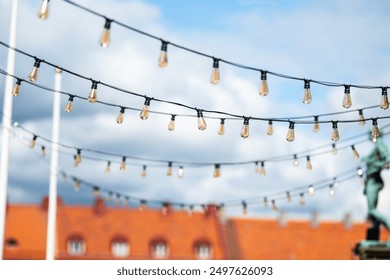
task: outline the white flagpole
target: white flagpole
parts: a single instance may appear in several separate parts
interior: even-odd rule
[[[8,177],[9,150],[10,134],[12,126],[12,92],[14,80],[11,76],[6,76],[4,97],[2,125],[2,136],[0,162],[0,260],[3,259],[4,239],[5,230],[6,212],[7,199]],[[16,44],[17,16],[18,16],[18,0],[13,0],[9,41],[9,45],[14,48]],[[7,72],[10,74],[14,74],[15,62],[15,51],[8,49]]]
[[[61,70],[57,68],[55,71],[55,89],[53,103],[52,137],[51,161],[50,176],[49,196],[48,213],[47,236],[46,253],[46,260],[55,260],[56,244],[56,225],[57,203],[57,186],[58,164],[58,147],[60,128],[60,119],[61,93],[60,95],[61,87]]]

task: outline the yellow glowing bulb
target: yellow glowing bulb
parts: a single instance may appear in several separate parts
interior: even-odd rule
[[[214,58],[213,61],[213,67],[211,76],[210,81],[213,84],[218,84],[220,80],[219,65],[219,59]]]
[[[107,174],[110,173],[111,169],[111,162],[109,161],[108,160],[107,165],[105,169],[105,173]]]
[[[389,107],[389,104],[387,92],[387,88],[385,87],[382,88],[382,93],[380,103],[380,108],[385,110],[386,109]]]
[[[37,59],[36,58],[34,65],[34,66],[28,77],[29,81],[33,83],[37,80],[39,71],[39,67],[40,67],[41,60]]]
[[[220,124],[218,130],[218,134],[220,135],[224,135],[225,131],[225,119],[221,119],[220,122]]]
[[[262,96],[264,96],[268,95],[269,91],[267,80],[267,75],[266,77],[267,72],[263,71],[261,71],[261,78],[259,90],[259,94]]]
[[[170,162],[168,163],[167,176],[172,176],[172,162]]]
[[[168,42],[162,41],[161,51],[159,57],[158,63],[159,67],[163,68],[167,66],[168,64],[167,52],[167,48]]]
[[[73,105],[72,106],[73,98],[75,98],[71,95],[70,94],[69,99],[65,107],[65,112],[70,113],[72,111]]]
[[[100,38],[100,45],[104,48],[108,47],[110,43],[110,29],[112,20],[108,19],[107,18]]]
[[[271,120],[268,121],[267,135],[273,135],[273,121]]]
[[[74,162],[75,166],[78,166],[81,162],[81,150],[79,149],[77,149],[77,152],[74,158]]]
[[[305,204],[304,194],[302,192],[300,195],[300,204],[303,205]]]
[[[29,146],[32,150],[35,146],[37,137],[38,136],[34,135],[29,145]]]
[[[124,119],[124,116],[125,108],[121,107],[120,112],[116,119],[116,121],[118,124],[122,124]]]
[[[364,126],[366,122],[365,121],[364,115],[363,114],[363,110],[359,110],[359,125]]]
[[[339,135],[337,123],[336,121],[332,121],[332,127],[331,140],[334,141],[338,141],[339,139]]]
[[[42,157],[45,157],[46,155],[46,150],[45,146],[42,146],[41,149],[41,153]]]
[[[145,120],[149,118],[149,114],[150,112],[149,108],[150,104],[150,98],[146,98],[142,111],[140,113],[140,118],[143,120]]]
[[[345,108],[350,108],[352,104],[350,92],[350,86],[348,85],[343,86],[345,87],[343,102],[343,105],[341,105]]]
[[[266,176],[266,171],[264,162],[262,160],[261,164],[260,173],[262,176]]]
[[[259,173],[260,171],[259,166],[257,160],[255,163],[255,173]]]
[[[314,119],[314,125],[313,130],[314,132],[318,132],[320,129],[319,123],[318,120],[318,116],[315,116]]]
[[[243,139],[244,137],[244,139],[249,137],[249,118],[244,118],[244,121],[242,129],[240,134]]]
[[[18,79],[17,80],[14,87],[12,91],[13,96],[15,96],[15,97],[19,95],[20,89],[21,81],[22,80]]]
[[[360,155],[359,154],[355,148],[355,147],[353,144],[351,147],[353,154],[354,158],[357,159],[358,159]]]
[[[43,0],[42,3],[39,8],[37,14],[39,18],[39,19],[44,20],[48,18],[49,10],[48,6],[49,0]]]
[[[97,187],[93,187],[93,195],[96,197],[100,195],[100,189]]]
[[[216,164],[215,167],[213,175],[213,177],[217,178],[221,176],[221,173],[220,164]]]
[[[332,147],[332,151],[331,151],[333,155],[336,155],[337,153],[337,149],[335,144],[333,142]]]
[[[88,102],[93,103],[95,103],[97,100],[97,83],[98,82],[94,81],[93,80],[90,93],[88,97]]]
[[[290,142],[294,141],[295,137],[294,130],[294,122],[289,121],[291,122],[289,122],[289,127],[288,132],[286,138],[286,140]]]
[[[73,187],[74,191],[77,191],[75,192],[79,191],[80,187],[79,182],[75,177],[73,180]]]
[[[208,127],[207,126],[206,122],[203,116],[203,114],[201,110],[199,110],[197,111],[198,123],[198,129],[200,130],[204,130]]]
[[[310,87],[310,81],[306,80],[304,82],[304,92],[303,103],[305,104],[309,104],[312,100],[311,92]]]
[[[380,135],[380,133],[377,123],[377,119],[373,119],[372,122],[372,133],[371,133],[373,141],[375,141],[376,142]]]
[[[169,123],[168,128],[169,131],[173,131],[175,128],[175,115],[172,115]]]
[[[146,177],[147,175],[147,167],[148,166],[144,165],[141,173],[141,177]]]
[[[126,169],[126,157],[122,157],[122,160],[120,164],[120,170],[123,171]]]
[[[277,208],[275,200],[272,200],[272,211],[277,211]]]
[[[306,165],[306,169],[308,170],[312,170],[312,164],[309,156],[306,157],[307,160]]]

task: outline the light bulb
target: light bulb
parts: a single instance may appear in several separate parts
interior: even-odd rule
[[[377,118],[373,118],[375,119],[372,119],[372,131],[371,133],[373,141],[376,142],[380,135],[380,133],[377,123]]]
[[[112,201],[113,196],[113,192],[110,191],[108,194],[108,200],[111,201]]]
[[[294,123],[295,122],[289,121],[289,127],[288,132],[286,138],[286,140],[290,142],[294,141],[295,137],[294,132]]]
[[[218,134],[220,135],[224,135],[225,131],[225,119],[221,119],[220,122],[220,124],[218,130]]]
[[[93,103],[95,103],[97,100],[97,81],[92,81],[92,84],[90,93],[88,97],[88,102]]]
[[[12,91],[13,96],[15,96],[15,97],[19,95],[20,89],[21,81],[22,80],[18,79],[17,80],[14,87]]]
[[[72,95],[70,95],[67,103],[65,107],[65,112],[70,113],[72,110],[73,106],[72,104],[74,96]]]
[[[169,123],[168,128],[169,131],[173,131],[175,128],[175,115],[171,115],[171,118]]]
[[[147,202],[144,200],[140,200],[140,201],[139,205],[138,210],[142,212],[147,206]]]
[[[207,126],[206,122],[203,116],[203,112],[201,110],[197,110],[198,125],[198,129],[200,130],[204,130],[208,127]]]
[[[168,162],[167,176],[172,176],[172,162]]]
[[[244,201],[242,201],[242,209],[243,215],[246,215],[247,213],[247,203]]]
[[[166,67],[168,63],[167,52],[167,48],[168,42],[164,41],[162,41],[161,50],[159,57],[158,64],[158,66],[162,68]]]
[[[130,198],[127,196],[125,196],[124,203],[124,205],[128,205],[129,203]]]
[[[269,136],[273,135],[273,121],[271,120],[268,121],[267,135],[271,135]]]
[[[269,90],[267,80],[267,72],[265,71],[261,71],[261,78],[259,90],[259,94],[262,96],[264,96],[268,95]]]
[[[63,172],[62,173],[64,183],[67,183],[67,174]]]
[[[36,58],[35,61],[34,66],[28,77],[29,81],[32,83],[33,83],[37,80],[39,71],[39,67],[40,67],[41,60]]]
[[[32,150],[34,148],[36,143],[37,137],[36,135],[33,135],[33,137],[31,141],[30,142],[29,146]]]
[[[353,144],[351,147],[353,154],[354,158],[357,159],[359,158],[359,154],[355,148],[355,147]]]
[[[109,161],[108,160],[107,165],[105,169],[105,173],[108,174],[110,173],[111,169],[111,161]]]
[[[149,118],[149,114],[150,110],[149,112],[150,103],[151,99],[147,97],[146,97],[142,111],[140,113],[140,118],[143,120],[145,120]]]
[[[244,120],[242,129],[240,134],[243,139],[244,137],[244,139],[249,137],[249,118],[244,117]]]
[[[361,109],[357,112],[359,112],[359,125],[364,126],[366,122],[365,123],[365,119],[363,114],[363,110]]]
[[[214,170],[213,177],[217,178],[221,176],[221,173],[220,164],[215,164],[215,168]]]
[[[184,169],[181,165],[178,170],[178,178],[182,179],[184,175]]]
[[[79,182],[77,178],[74,178],[73,181],[73,187],[74,191],[77,191],[75,192],[79,191],[80,187]]]
[[[382,93],[380,103],[380,108],[385,110],[386,109],[389,107],[389,103],[387,93],[387,87],[382,87]]]
[[[305,204],[304,194],[302,192],[300,195],[300,204],[303,205]]]
[[[121,195],[120,194],[116,194],[115,204],[118,205],[120,205],[121,200],[119,199],[121,199]]]
[[[188,216],[191,217],[193,213],[193,210],[194,206],[192,205],[190,205],[187,214],[188,212]]]
[[[306,163],[306,169],[308,170],[312,170],[312,164],[310,158],[310,156],[307,156],[306,159],[307,160]]]
[[[358,167],[357,172],[357,173],[359,177],[363,176],[364,173],[361,167]]]
[[[264,197],[263,200],[263,204],[265,208],[268,208],[268,201],[267,197]]]
[[[292,198],[290,192],[286,192],[287,200],[289,202],[293,201],[292,200]]]
[[[276,203],[275,200],[272,200],[272,211],[276,211],[277,209]]]
[[[313,130],[314,132],[318,132],[320,130],[319,121],[318,123],[319,119],[319,118],[320,117],[316,116],[314,118],[314,125]]]
[[[332,121],[332,127],[331,140],[336,142],[337,141],[339,140],[339,133],[337,123],[337,121]]]
[[[120,164],[120,170],[123,171],[126,169],[126,157],[124,156],[123,155],[122,160]]]
[[[43,20],[47,19],[49,12],[48,4],[50,0],[43,0],[42,3],[39,8],[37,14],[39,18],[39,19]]]
[[[257,160],[255,163],[255,173],[259,173],[260,171],[259,166]]]
[[[101,47],[105,48],[109,46],[110,42],[110,29],[112,20],[107,18],[106,19],[105,23],[100,39],[100,43]]]
[[[309,104],[312,100],[311,92],[310,87],[310,81],[308,80],[304,80],[304,92],[303,103],[305,104]]]
[[[340,183],[338,182],[336,177],[334,178],[333,179],[333,185],[335,189],[339,188],[340,187]]]
[[[294,166],[298,166],[299,165],[299,161],[297,156],[295,153],[293,156],[293,164]]]
[[[336,155],[337,153],[336,143],[335,145],[333,142],[332,147],[332,152],[331,150],[332,154],[332,155]]]
[[[344,91],[344,95],[343,102],[342,106],[347,109],[348,108],[350,108],[352,104],[350,93],[350,85],[344,85],[345,90]]]
[[[118,124],[122,124],[124,119],[125,108],[123,107],[121,107],[120,112],[116,119],[116,121]]]
[[[100,195],[100,191],[99,187],[93,187],[93,195],[96,197]]]
[[[262,161],[261,164],[260,173],[262,176],[266,176],[266,171],[264,161]]]
[[[213,58],[213,67],[211,76],[210,81],[213,84],[218,84],[220,80],[219,65],[219,59],[215,58]]]
[[[142,170],[141,175],[142,177],[146,177],[147,175],[147,166],[145,165],[144,164]]]
[[[41,156],[44,157],[46,156],[46,150],[45,146],[42,146],[41,149]]]
[[[330,196],[334,196],[335,195],[335,191],[333,186],[332,183],[329,187],[329,194]]]
[[[315,194],[315,190],[313,186],[309,186],[308,191],[310,196],[313,196]]]
[[[76,156],[75,154],[74,162],[75,166],[78,166],[81,162],[81,149],[77,149]]]

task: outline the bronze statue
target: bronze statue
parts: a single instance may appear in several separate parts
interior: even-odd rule
[[[389,153],[388,149],[382,139],[382,137],[378,137],[375,143],[373,150],[367,156],[362,159],[363,162],[365,162],[367,168],[366,173],[366,178],[364,190],[364,193],[366,196],[368,204],[368,215],[373,224],[373,226],[378,228],[381,224],[386,227],[387,230],[390,230],[390,221],[388,217],[381,213],[377,210],[378,198],[379,192],[383,189],[384,185],[383,181],[380,174],[383,169],[389,169]]]

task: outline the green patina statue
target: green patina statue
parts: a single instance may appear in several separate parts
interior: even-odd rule
[[[379,192],[383,189],[384,185],[383,181],[380,174],[383,169],[389,169],[390,160],[389,155],[388,149],[383,141],[382,137],[378,137],[373,150],[367,156],[362,159],[363,162],[365,162],[367,168],[366,173],[366,178],[364,190],[364,194],[366,195],[368,204],[368,215],[374,226],[379,228],[380,224],[384,225],[388,231],[390,229],[390,221],[388,217],[381,213],[377,210],[378,198]]]

